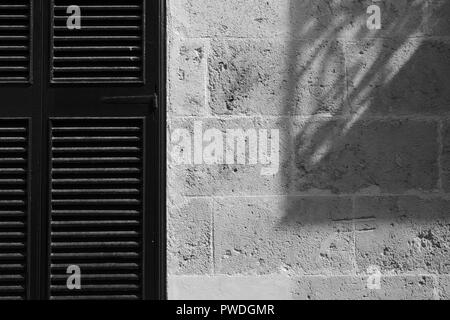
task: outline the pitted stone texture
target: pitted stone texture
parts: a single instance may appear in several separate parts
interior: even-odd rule
[[[390,37],[405,38],[419,35],[423,32],[426,19],[426,0],[383,0],[376,3],[381,8],[382,26],[381,30],[369,30],[366,24],[368,17],[367,8],[375,2],[368,0],[318,0],[314,1],[286,0],[229,0],[225,2],[221,0],[171,0],[169,5],[174,28],[178,34],[189,37],[202,37],[273,38],[277,37],[303,39],[331,39],[342,38],[353,39],[383,37]]]
[[[370,266],[378,266],[383,273],[448,273],[450,268],[450,200],[436,197],[424,198],[412,196],[404,197],[362,197],[357,199],[355,205],[356,231],[356,258],[359,272],[365,273]]]
[[[381,120],[351,121],[323,119],[306,121],[297,119],[294,126],[296,150],[295,161],[295,175],[292,181],[296,191],[325,190],[337,193],[362,192],[369,190],[377,192],[406,192],[410,190],[431,191],[437,189],[438,175],[437,157],[438,159],[437,125],[434,121],[404,120]]]
[[[434,298],[433,293],[434,288],[432,277],[426,276],[383,276],[381,279],[381,289],[368,289],[367,282],[368,277],[335,276],[333,277],[303,277],[298,280],[297,286],[293,291],[294,298],[301,300],[431,300]]]
[[[330,0],[308,1],[299,1],[293,0],[290,5],[290,11],[291,25],[290,36],[295,37],[314,39],[330,39],[343,38],[351,40],[366,38],[387,38],[392,37],[400,39],[422,35],[426,22],[426,0],[382,0],[378,1],[366,0]],[[380,8],[381,16],[381,29],[370,30],[367,26],[367,20],[372,15],[367,13],[368,9],[372,5],[376,5]]]
[[[438,287],[439,294],[439,298],[442,300],[450,300],[450,275],[444,275],[439,277],[439,289]]]
[[[347,73],[349,88],[349,103],[354,111],[361,115],[376,114],[409,115],[414,114],[433,115],[450,114],[450,89],[447,85],[450,81],[450,41],[415,39],[402,41],[396,40],[379,39],[377,40],[355,42],[346,44]]]
[[[277,36],[286,33],[290,26],[288,17],[289,1],[281,0],[270,0],[266,1],[254,0],[170,0],[169,6],[173,21],[173,25],[176,32],[184,36],[193,37],[266,37]]]
[[[237,276],[233,277],[217,275],[215,276],[169,276],[169,287],[168,298],[175,300],[286,300],[291,299],[290,289],[291,281],[288,277],[282,276]]]
[[[174,119],[170,122],[169,135],[169,142],[175,130],[182,128],[188,130],[193,141],[194,134],[193,130],[196,122],[201,123],[204,132],[209,129],[217,129],[222,133],[225,149],[226,133],[229,129],[255,130],[258,138],[265,136],[273,130],[279,130],[279,166],[275,164],[273,168],[275,174],[265,175],[262,170],[272,166],[261,163],[259,156],[256,164],[250,164],[248,154],[248,138],[246,145],[246,164],[237,164],[237,160],[232,164],[221,163],[217,164],[194,164],[194,145],[192,141],[191,151],[187,150],[191,155],[191,164],[186,165],[182,164],[178,165],[171,160],[173,151],[169,150],[168,189],[170,193],[178,193],[189,196],[220,195],[248,195],[287,194],[289,187],[289,175],[291,163],[292,144],[288,133],[289,119],[251,118],[218,119],[214,118],[186,118],[184,119]],[[271,147],[269,138],[267,145],[269,151]],[[205,147],[210,143],[203,142]]]
[[[210,200],[206,199],[185,199],[184,203],[177,200],[169,200],[168,207],[168,274],[203,274],[212,272],[212,256],[211,243],[212,225],[211,227],[212,214]]]
[[[206,106],[207,58],[207,54],[209,43],[207,40],[191,39],[172,39],[169,46],[169,58],[168,65],[169,69],[168,78],[168,88],[169,116],[184,115],[204,115],[208,113]]]
[[[446,192],[450,192],[450,121],[446,121],[443,126],[442,137],[442,153],[441,157],[442,175],[441,180],[442,178],[442,183],[443,187]]]
[[[216,114],[239,114],[288,115],[292,114],[305,115],[321,113],[342,114],[347,112],[345,85],[345,61],[341,43],[324,41],[294,41],[288,44],[278,40],[228,40],[213,42],[211,55],[209,61],[209,87],[211,94],[211,100],[210,104],[212,112]]]
[[[265,198],[231,198],[217,199],[214,206],[215,267],[216,273],[229,274],[266,274],[271,273],[304,274],[351,274],[353,267],[353,232],[350,218],[351,214],[351,200],[347,198],[329,198],[325,197],[309,198]]]
[[[450,36],[450,2],[447,0],[428,0],[428,5],[427,14],[428,12],[427,23],[425,33],[428,36]]]

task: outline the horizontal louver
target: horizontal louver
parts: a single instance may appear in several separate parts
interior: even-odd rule
[[[79,0],[75,3],[71,0],[53,0],[53,33],[52,66],[51,78],[53,83],[140,83],[144,81],[144,23],[144,0]],[[75,4],[81,8],[81,29],[70,30],[67,26],[67,20],[69,16],[67,12],[68,7]]]
[[[2,0],[0,3],[0,83],[26,83],[31,81],[31,33],[31,0]]]
[[[0,300],[17,300],[26,298],[27,249],[28,186],[28,120],[14,120],[0,119]]]
[[[51,119],[51,218],[50,225],[51,233],[50,268],[51,286],[50,291],[51,299],[142,299],[142,230],[143,206],[143,119],[100,119],[84,118],[82,119]],[[68,276],[66,272],[69,265],[78,265],[81,269],[81,290],[68,290],[66,284]]]

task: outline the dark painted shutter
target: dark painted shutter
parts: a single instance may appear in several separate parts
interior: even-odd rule
[[[28,235],[27,228],[29,196],[28,187],[29,164],[28,153],[29,148],[28,139],[28,120],[0,119],[0,300],[14,300],[26,298],[27,294],[27,239]]]
[[[81,8],[81,30],[69,30],[66,24],[69,16],[66,12],[67,8],[75,2],[71,0],[54,0],[52,46],[51,56],[52,60],[51,78],[53,83],[74,83],[78,82],[87,83],[142,83],[144,79],[144,37],[145,24],[144,7],[145,0],[79,0],[75,3]]]
[[[143,200],[144,124],[143,119],[82,118],[51,119],[51,165],[51,209],[50,274],[51,282],[50,299],[138,299],[142,297],[143,238]],[[80,266],[82,273],[82,290],[68,290],[66,283],[68,276],[65,271],[70,264]]]
[[[31,82],[31,37],[32,33],[31,12],[31,0],[2,0],[0,3],[0,83]]]

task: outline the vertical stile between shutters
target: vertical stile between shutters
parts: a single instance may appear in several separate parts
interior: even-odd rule
[[[27,261],[28,239],[29,197],[28,187],[29,181],[29,166],[28,119],[0,119],[0,300],[19,300],[27,298],[27,271],[28,265]]]
[[[52,83],[144,83],[145,53],[145,0],[79,0],[75,3],[81,8],[81,30],[71,30],[67,28],[67,20],[69,16],[66,11],[69,6],[75,4],[70,0],[53,0],[52,20],[51,79]]]
[[[140,118],[58,118],[50,120],[50,190],[50,299],[142,299],[143,238],[144,178],[144,121]],[[66,272],[69,265],[78,265],[81,269],[81,290],[68,290],[66,283],[68,276]]]
[[[28,83],[32,81],[32,28],[32,0],[2,0],[0,3],[0,83]]]

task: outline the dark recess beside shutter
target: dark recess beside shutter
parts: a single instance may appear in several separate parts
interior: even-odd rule
[[[28,201],[28,177],[29,173],[28,166],[28,119],[0,119],[0,300],[17,300],[26,298],[27,278],[27,239]]]
[[[51,143],[51,180],[50,205],[51,211],[50,228],[51,232],[50,251],[50,274],[51,282],[50,299],[142,299],[142,265],[143,206],[144,120],[139,118],[74,118],[60,119],[51,119],[50,131]],[[68,290],[66,284],[68,276],[66,270],[69,265],[77,265],[82,269],[81,290]]]
[[[144,27],[145,23],[144,6],[145,1],[141,0],[79,0],[75,3],[71,0],[53,0],[53,22],[51,78],[53,83],[144,83]],[[66,12],[67,8],[74,3],[81,8],[81,30],[69,30],[66,25],[68,16]]]
[[[31,37],[32,33],[31,12],[31,0],[2,0],[0,3],[0,83],[26,83],[31,81]]]

